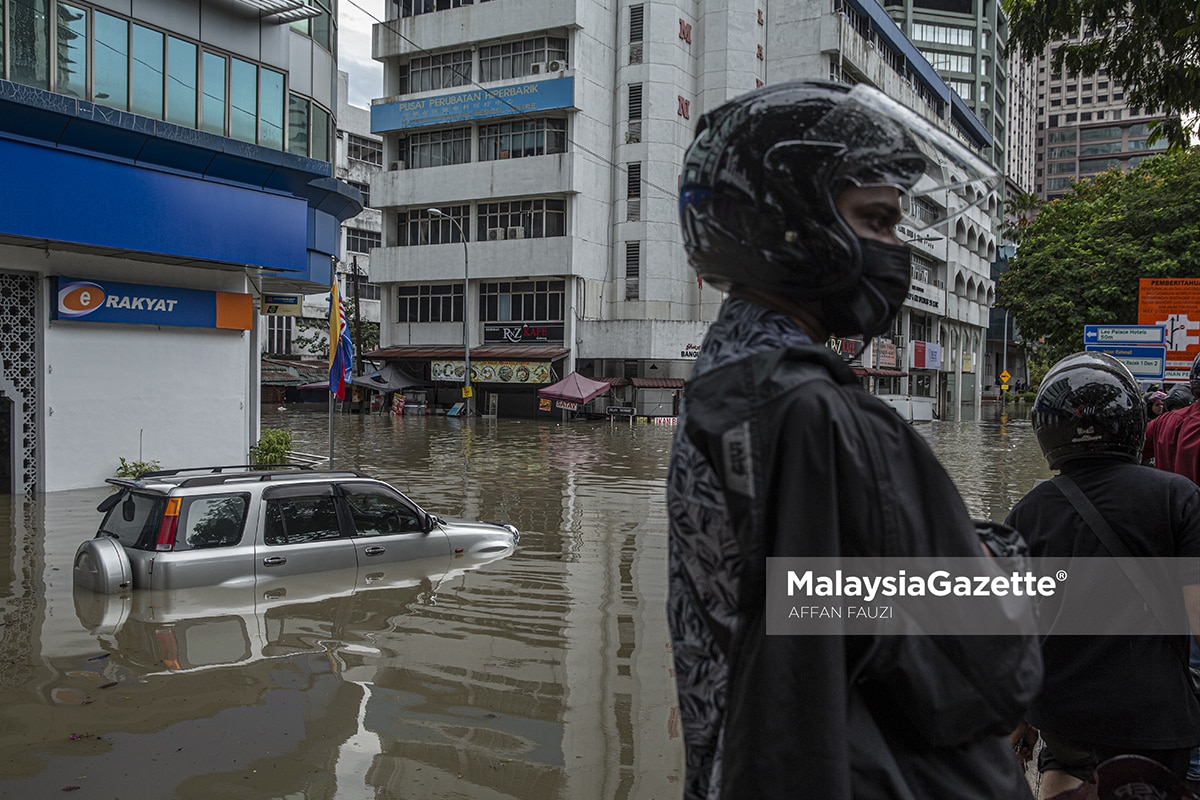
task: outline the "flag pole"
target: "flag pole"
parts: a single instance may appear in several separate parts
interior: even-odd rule
[[[340,321],[337,316],[339,300],[337,286],[337,261],[336,256],[331,256],[331,271],[332,275],[329,312],[330,326],[329,342],[330,352],[330,380],[328,406],[328,468],[332,469],[334,465],[334,404],[336,397],[332,376],[338,339]]]

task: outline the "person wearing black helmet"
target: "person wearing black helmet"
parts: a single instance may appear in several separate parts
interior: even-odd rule
[[[1052,367],[1042,381],[1030,417],[1040,447],[1051,469],[1060,471],[1062,476],[1039,484],[1016,504],[1005,521],[1026,536],[1032,560],[1116,557],[1065,493],[1063,475],[1079,489],[1133,558],[1200,558],[1200,488],[1182,477],[1139,466],[1146,413],[1136,381],[1125,366],[1105,353],[1084,352],[1069,356]],[[1167,634],[1153,613],[1144,611],[1145,636],[1049,635],[1042,640],[1045,680],[1026,717],[1040,732],[1044,744],[1037,764],[1043,776],[1041,797],[1048,798],[1079,785],[1091,776],[1098,763],[1118,755],[1135,754],[1154,759],[1184,779],[1191,746],[1200,743],[1200,709],[1187,678],[1187,636]],[[1095,592],[1112,592],[1112,585],[1090,586],[1079,576],[1040,607],[1044,629],[1094,607]],[[1193,612],[1200,597],[1200,585],[1181,587]]]
[[[670,539],[668,614],[686,759],[685,799],[718,798],[857,798],[1028,798],[1029,790],[1005,735],[1014,729],[1041,676],[1031,613],[1013,623],[1014,637],[834,636],[768,636],[765,629],[765,567],[767,557],[861,555],[982,557],[979,538],[960,495],[920,435],[892,409],[865,391],[847,365],[824,344],[831,334],[872,337],[888,330],[906,297],[910,276],[909,253],[893,230],[902,217],[918,229],[924,225],[909,214],[922,194],[921,214],[960,210],[990,192],[996,174],[956,141],[870,87],[801,80],[766,86],[705,113],[685,157],[680,182],[681,227],[689,260],[701,279],[729,292],[686,385],[668,477]]]

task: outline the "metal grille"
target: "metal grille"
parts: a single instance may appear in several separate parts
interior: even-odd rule
[[[37,278],[32,274],[0,273],[0,361],[3,367],[3,384],[15,390],[16,396],[12,397],[13,413],[19,427],[18,439],[12,443],[15,491],[25,494],[35,493],[39,482],[38,467],[41,460],[38,456],[38,375],[36,347],[37,337],[36,313],[37,305]]]

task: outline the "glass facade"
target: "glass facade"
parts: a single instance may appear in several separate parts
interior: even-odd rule
[[[95,8],[54,0],[0,0],[0,78],[170,123],[326,161],[331,160],[332,114],[308,98],[288,94],[285,73],[209,48],[203,44]],[[322,9],[320,16],[302,22],[303,32],[331,51],[334,45],[330,0],[308,0],[308,4]]]

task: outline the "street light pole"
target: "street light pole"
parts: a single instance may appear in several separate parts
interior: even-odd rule
[[[465,382],[463,391],[465,402],[465,416],[473,416],[473,394],[471,376],[469,329],[469,256],[466,236],[458,221],[438,208],[428,208],[428,213],[432,216],[449,220],[459,232],[464,252],[464,273],[463,342],[464,352]]]

